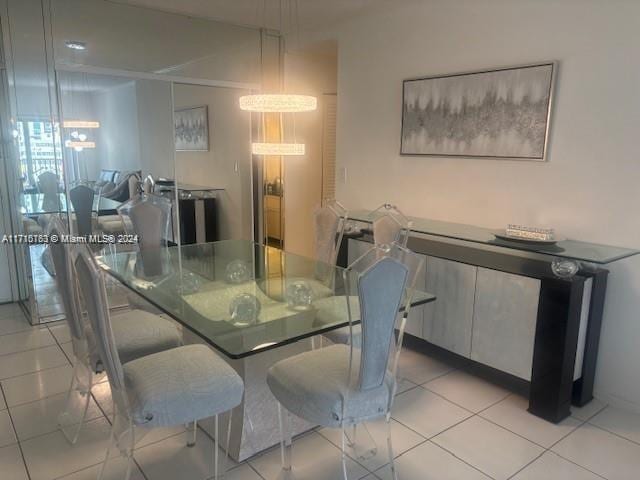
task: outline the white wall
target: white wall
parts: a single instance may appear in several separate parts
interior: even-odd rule
[[[133,170],[139,163],[140,152],[138,124],[138,113],[135,81],[116,86],[95,93],[95,120],[100,121],[100,128],[96,130],[96,150],[98,154],[98,160],[92,165],[92,169],[88,171],[88,178],[92,180],[97,179],[101,169],[126,170]]]
[[[347,169],[346,182],[338,183],[338,196],[349,208],[373,208],[386,201],[396,203],[406,214],[499,228],[510,222],[553,225],[562,235],[582,240],[640,248],[640,227],[635,210],[640,203],[638,145],[640,65],[638,60],[640,2],[629,0],[431,0],[405,3],[382,14],[364,16],[339,28],[338,119],[338,164]],[[559,60],[559,72],[551,130],[549,163],[399,156],[402,79],[549,60]],[[596,381],[596,394],[605,400],[640,411],[640,318],[640,258],[612,264]]]
[[[248,92],[236,89],[176,84],[174,88],[175,109],[207,105],[209,119],[209,151],[205,152],[192,151],[176,152],[175,167],[175,178],[180,183],[209,187],[225,188],[224,192],[217,193],[217,206],[219,234],[219,239],[252,239],[252,210],[250,132],[250,114],[239,110],[238,98]]]
[[[156,178],[174,178],[175,174],[174,165],[173,109],[171,93],[171,84],[167,82],[154,80],[136,80],[136,96],[140,157],[137,164],[129,165],[128,170],[141,169],[144,176],[151,174]]]

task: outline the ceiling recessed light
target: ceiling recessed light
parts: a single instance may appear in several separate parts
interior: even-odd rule
[[[86,43],[80,41],[76,41],[68,40],[69,41],[65,41],[65,45],[69,48],[75,50],[86,50]]]

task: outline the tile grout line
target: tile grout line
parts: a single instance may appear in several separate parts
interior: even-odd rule
[[[548,450],[543,450],[542,452],[530,461],[528,462],[507,478],[509,480],[513,479],[516,475],[517,475],[528,467],[539,459],[544,455],[546,454]]]
[[[429,443],[429,440],[425,439],[424,440],[420,442],[416,445],[408,449],[399,455],[395,456],[394,459],[394,463],[403,456],[407,454],[417,448],[427,443]],[[391,462],[388,462],[383,465],[379,467],[375,470],[371,472],[376,478],[380,478],[376,474],[376,472],[380,472],[383,468],[387,467],[390,463]]]
[[[458,407],[463,409],[475,415],[477,415],[494,406],[503,401],[513,394],[512,392],[508,392],[505,396],[500,398],[499,400],[495,401],[488,406],[483,408],[477,412],[474,411],[457,403],[446,397],[444,395],[432,390],[425,386],[421,385],[421,387],[430,392],[444,399]]]
[[[611,434],[619,438],[635,444],[639,443],[591,423],[592,419],[608,407],[606,406],[602,408],[584,420],[573,417],[580,422],[576,427],[564,435],[547,448],[519,434],[480,415],[482,413],[513,395],[511,392],[497,401],[477,412],[474,412],[452,401],[446,397],[426,387],[426,384],[451,373],[456,370],[454,369],[431,379],[421,384],[416,384],[408,379],[412,386],[398,395],[407,393],[420,387],[434,394],[472,414],[472,415],[440,432],[428,438],[392,417],[394,421],[418,435],[418,436],[424,440],[393,458],[396,460],[422,445],[428,442],[452,455],[463,463],[480,472],[485,475],[487,474],[470,464],[442,446],[432,441],[436,437],[476,416],[496,426],[532,443],[544,449],[542,453],[525,465],[508,478],[512,478],[536,461],[546,453],[550,452],[571,463],[594,474],[601,478],[605,478],[581,465],[574,462],[553,451],[552,448],[579,429],[588,424],[588,425]],[[50,325],[45,325],[40,327],[32,326],[32,328],[46,328],[52,336],[55,343],[41,347],[26,349],[16,353],[20,353],[50,347],[57,345],[60,349],[67,360],[71,361],[62,347],[62,345],[50,329]],[[18,438],[10,411],[9,405],[7,403],[7,409],[21,454],[27,475],[31,478],[29,472],[21,445],[22,441]],[[352,461],[360,466],[369,473],[365,477],[369,475],[379,478],[376,474],[389,465],[389,461],[372,471],[356,459],[349,457]],[[2,380],[8,380],[49,370],[56,368],[61,368],[68,365],[59,365],[61,366],[47,368],[4,379]],[[246,461],[238,464],[228,471],[241,467],[244,463],[261,478],[264,478],[255,468],[250,462]],[[92,393],[92,397],[98,408],[109,424],[111,424],[109,417]],[[33,403],[60,394],[55,394],[38,399],[12,406],[14,407]],[[135,459],[133,460],[145,479],[148,477]],[[182,432],[144,446],[150,446],[177,435],[181,435]],[[317,431],[321,437],[328,441],[335,448],[339,449],[333,442]],[[5,334],[1,335],[3,336],[24,333],[28,330]],[[6,403],[6,397],[0,384],[0,391]],[[94,467],[94,465],[83,468],[79,471]],[[78,472],[65,473],[65,476],[74,474]],[[205,434],[210,438],[206,431],[202,429]],[[89,421],[92,422],[100,419],[98,418]],[[45,434],[32,437],[36,438]],[[0,356],[12,354],[4,354]]]
[[[18,437],[17,433],[11,413],[11,412],[7,404],[7,413],[9,417],[11,424],[16,440],[18,448],[28,480],[31,480],[31,475],[29,471],[22,447],[22,443]],[[6,405],[6,397],[4,394],[4,390],[0,381],[0,395],[2,395]]]
[[[552,453],[565,460],[599,477],[606,479],[606,478],[583,465],[581,465],[565,457],[552,449],[562,441],[575,432],[579,429],[583,427],[588,424],[591,425],[588,420],[580,420],[581,422],[579,426],[563,437],[550,446],[545,453],[548,452]],[[604,407],[594,414],[589,416],[589,420],[593,418],[607,407]]]
[[[452,368],[452,369],[433,377],[426,381],[421,383],[417,383],[412,381],[408,379],[407,380],[413,383],[417,386],[420,386],[424,388],[425,385],[431,382],[446,376],[453,373],[457,371],[459,371],[460,370],[456,368]],[[430,358],[432,357],[427,357]]]
[[[42,372],[65,366],[69,366],[69,362],[67,357],[62,350],[58,344],[52,344],[48,346],[39,348],[39,349],[30,350],[24,351],[29,352],[42,349],[46,349],[56,347],[60,350],[65,360],[65,364],[58,365],[51,367],[44,368],[33,371],[28,372],[17,375],[4,378],[1,378],[0,381],[5,381],[14,379],[22,377],[28,375],[36,374]],[[15,355],[20,354],[24,352],[19,352]]]
[[[480,418],[517,436],[541,448],[546,451],[568,436],[574,432],[579,428],[586,422],[581,421],[577,419],[579,423],[576,427],[572,429],[567,433],[563,435],[560,439],[552,443],[551,447],[547,447],[531,439],[524,436],[524,435],[514,431],[504,426],[497,423],[491,419],[484,417],[478,413],[479,418]],[[575,418],[576,417],[570,417]]]
[[[441,445],[432,441],[437,435],[435,435],[428,441],[432,444],[448,453],[461,462],[484,475],[490,479],[495,480],[495,478],[490,475],[457,455],[455,453]]]
[[[588,421],[574,418],[580,422],[574,429],[564,435],[548,447],[543,447],[544,451],[538,456],[530,462],[525,465],[512,475],[509,479],[513,478],[532,464],[544,455],[548,453],[556,455],[566,461],[597,476],[606,480],[606,478],[584,466],[566,458],[552,449],[555,446],[574,433],[588,423]],[[588,418],[592,418],[603,410],[599,410],[598,412]]]
[[[264,480],[268,480],[260,474],[260,473],[250,462],[246,461],[245,460],[246,466],[247,464],[249,468],[257,474],[260,479]]]
[[[61,343],[56,336],[51,330],[51,326],[50,325],[46,325],[46,327],[51,335],[53,337],[56,344],[60,349],[71,365],[73,366],[73,361],[66,353],[62,346],[63,343],[69,343],[72,341],[67,342],[63,342]],[[64,324],[65,326],[66,324],[66,319]]]
[[[633,440],[615,432],[603,427],[596,424],[591,423],[591,421],[585,421],[584,423],[589,425],[593,427],[606,432],[619,438],[623,440],[625,440],[634,444],[640,446],[640,442]]]
[[[469,463],[465,460],[459,457],[449,450],[444,447],[433,441],[436,437],[458,426],[479,415],[464,409],[473,415],[467,417],[460,421],[455,423],[443,430],[427,438],[423,435],[419,434],[421,437],[426,438],[426,441],[421,443],[422,444],[429,442],[437,447],[442,449],[450,454],[459,460],[463,463],[492,479],[492,477],[479,469],[475,466]],[[412,430],[411,428],[403,424],[402,422],[397,422],[404,426]],[[401,456],[405,454],[403,453]]]
[[[436,437],[475,417],[485,420],[480,414],[500,403],[513,394],[514,393],[509,393],[504,397],[481,410],[477,412],[472,412],[465,408],[458,405],[461,408],[472,413],[472,415],[440,432],[430,437],[428,441],[449,453],[456,458],[470,467],[488,477],[493,479],[493,477],[465,460],[459,457],[453,452],[441,445],[433,441]],[[499,425],[493,424],[504,430],[514,434],[536,445],[535,442],[531,442],[531,440],[525,438]],[[435,392],[431,392],[448,401],[451,401],[443,396]],[[543,451],[540,455],[526,465],[527,466],[546,452]],[[456,404],[454,402],[450,402]]]
[[[454,402],[440,394],[429,389],[424,386],[427,383],[438,378],[445,376],[453,372],[451,371],[417,386],[462,409],[471,414],[471,415],[439,432],[429,437],[428,438],[421,434],[392,416],[392,419],[426,440],[424,441],[395,458],[398,458],[417,447],[427,442],[431,443],[437,447],[442,449],[450,454],[465,464],[477,471],[490,478],[492,477],[475,466],[469,463],[437,443],[433,442],[434,438],[459,425],[475,417],[483,418],[479,414],[503,401],[511,395],[513,394],[510,392],[504,397],[494,402],[476,413]],[[375,471],[379,471],[385,466],[389,464],[389,461],[384,465]],[[375,472],[372,472],[376,478]]]

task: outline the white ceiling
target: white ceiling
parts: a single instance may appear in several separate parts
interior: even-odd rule
[[[164,11],[217,20],[235,24],[262,27],[266,23],[267,28],[278,29],[280,24],[279,6],[282,1],[286,26],[282,29],[287,31],[289,5],[295,5],[295,0],[182,0],[178,1],[174,0],[109,0],[116,3],[123,3],[157,9]],[[391,6],[395,3],[407,0],[298,0],[300,29],[315,29],[354,17],[381,6]],[[266,15],[262,14],[264,5],[266,5]]]

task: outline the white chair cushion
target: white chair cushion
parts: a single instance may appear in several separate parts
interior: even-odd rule
[[[115,341],[121,362],[125,363],[144,356],[181,346],[183,342],[181,335],[173,322],[143,310],[131,310],[126,312],[110,316]],[[91,352],[97,352],[95,345],[95,340],[91,331],[87,331],[87,336]],[[94,356],[91,363],[100,371],[99,359]]]
[[[279,362],[268,370],[267,382],[273,394],[284,407],[295,415],[312,423],[335,428],[342,424],[343,416],[343,398],[348,394],[348,399],[345,410],[344,424],[348,425],[378,418],[385,415],[388,408],[390,394],[392,389],[392,381],[389,374],[381,386],[361,391],[358,385],[360,365],[360,350],[354,350],[352,384],[348,386],[349,347],[344,345],[334,345],[329,347],[300,354]]]
[[[120,359],[123,364],[138,358],[158,352],[181,346],[182,338],[175,324],[171,321],[142,310],[132,310],[127,312],[115,315],[111,319],[114,336]]]
[[[123,365],[125,385],[130,403],[134,423],[151,427],[164,427],[175,426],[210,417],[230,410],[239,405],[242,399],[244,388],[242,380],[233,368],[207,347],[203,345],[189,345],[143,357]]]

